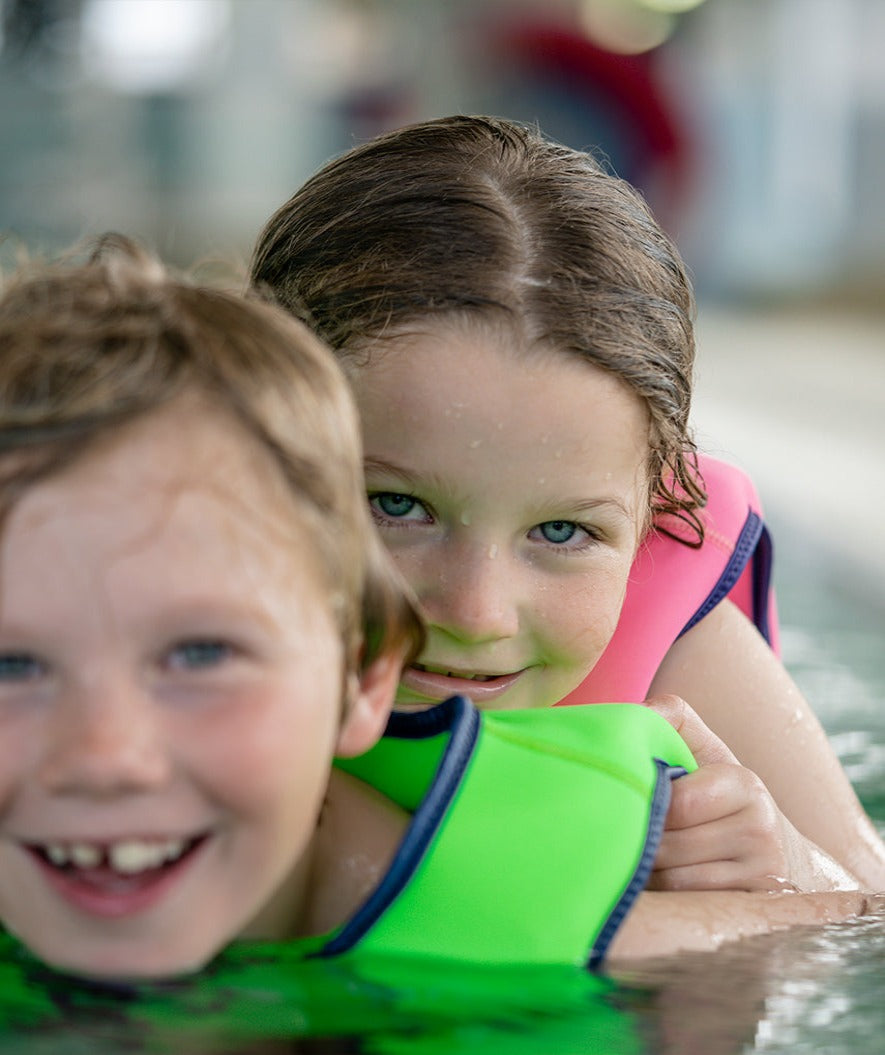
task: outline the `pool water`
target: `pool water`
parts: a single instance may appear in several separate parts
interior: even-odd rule
[[[783,658],[823,723],[840,758],[861,799],[880,831],[885,833],[885,582],[878,592],[875,583],[869,583],[865,596],[849,589],[841,580],[837,568],[807,544],[780,548],[776,559],[777,583],[783,633]]]
[[[141,992],[102,989],[65,979],[44,969],[7,938],[0,937],[0,1055],[118,1055],[122,1053],[173,1053],[177,1055],[282,1055],[286,1053],[364,1053],[368,1055],[782,1055],[881,1055],[885,1048],[885,915],[822,928],[803,928],[732,944],[712,954],[675,956],[614,977],[563,969],[435,968],[408,963],[287,963],[285,950],[237,948],[195,982],[158,985]],[[865,806],[882,832],[885,828],[885,609],[845,594],[819,555],[794,547],[777,557],[784,658],[819,714]]]
[[[729,945],[712,955],[682,956],[648,966],[620,980],[621,995],[644,1026],[647,1055],[748,1055],[753,1052],[782,1055],[883,1055],[885,1043],[885,914],[825,928],[803,928]],[[867,811],[881,833],[885,834],[885,583],[881,593],[868,581],[863,598],[846,587],[836,566],[812,546],[776,528],[775,539],[790,538],[790,546],[780,545],[775,564],[784,660],[820,718]]]

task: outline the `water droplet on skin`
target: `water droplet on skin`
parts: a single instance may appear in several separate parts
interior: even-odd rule
[[[489,559],[495,559],[498,552],[498,548],[497,544],[492,544],[489,548],[488,555]]]
[[[546,477],[542,477],[537,480],[537,483],[539,486],[545,484],[546,480]]]
[[[470,526],[471,521],[470,515],[466,510],[460,514],[460,523],[466,526]]]
[[[481,439],[476,439],[471,441],[469,445],[471,449],[478,448],[481,444]]]

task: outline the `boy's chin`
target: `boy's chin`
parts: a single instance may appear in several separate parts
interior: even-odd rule
[[[56,972],[92,982],[109,985],[148,983],[154,981],[169,981],[190,977],[202,971],[221,950],[223,943],[208,949],[174,955],[165,954],[153,956],[137,949],[127,952],[118,950],[97,952],[90,956],[88,952],[51,949],[38,949],[24,941],[33,956]]]

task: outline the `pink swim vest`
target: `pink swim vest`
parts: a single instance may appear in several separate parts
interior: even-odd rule
[[[779,655],[779,638],[775,597],[771,585],[772,544],[763,520],[760,500],[752,481],[741,469],[702,454],[698,461],[708,494],[708,505],[700,512],[706,528],[703,546],[694,548],[653,530],[641,546],[631,570],[623,609],[615,632],[607,648],[587,678],[559,704],[599,703],[608,701],[641,702],[646,698],[652,679],[672,644],[726,598],[736,604],[760,631],[774,651]]]

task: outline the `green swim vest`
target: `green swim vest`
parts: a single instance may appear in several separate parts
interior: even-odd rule
[[[468,701],[456,697],[427,711],[392,715],[386,735],[369,754],[338,764],[394,799],[413,815],[405,836],[382,882],[352,918],[331,935],[274,943],[234,943],[203,971],[192,977],[149,983],[81,982],[43,967],[10,937],[0,933],[0,1040],[12,1040],[19,1031],[47,1041],[53,1052],[78,1051],[77,1038],[89,1037],[89,1051],[119,1051],[140,1037],[146,1050],[167,1050],[160,1042],[170,1032],[186,1050],[197,1050],[203,1029],[214,1052],[220,1037],[355,1037],[376,1052],[437,1055],[444,1051],[566,1054],[577,1050],[645,1051],[626,1012],[616,1012],[604,998],[605,977],[576,968],[598,964],[618,926],[647,880],[663,824],[672,776],[696,767],[685,744],[663,718],[639,705],[589,705],[531,711],[478,713]]]
[[[593,966],[599,963],[623,918],[648,879],[666,815],[672,778],[696,767],[687,746],[671,726],[655,712],[636,704],[596,704],[533,710],[479,712],[462,696],[426,710],[393,713],[384,736],[370,752],[356,759],[336,760],[336,765],[379,790],[413,815],[384,878],[350,919],[330,934],[286,942],[289,959],[333,958],[362,963],[456,960],[475,965]]]
[[[697,767],[685,743],[663,718],[640,704],[601,704],[534,710],[478,712],[465,698],[455,697],[426,711],[393,713],[384,737],[365,755],[335,764],[371,785],[414,815],[391,867],[366,903],[317,953],[328,956],[359,950],[500,964],[598,964],[624,916],[647,881],[662,831],[673,777]]]

